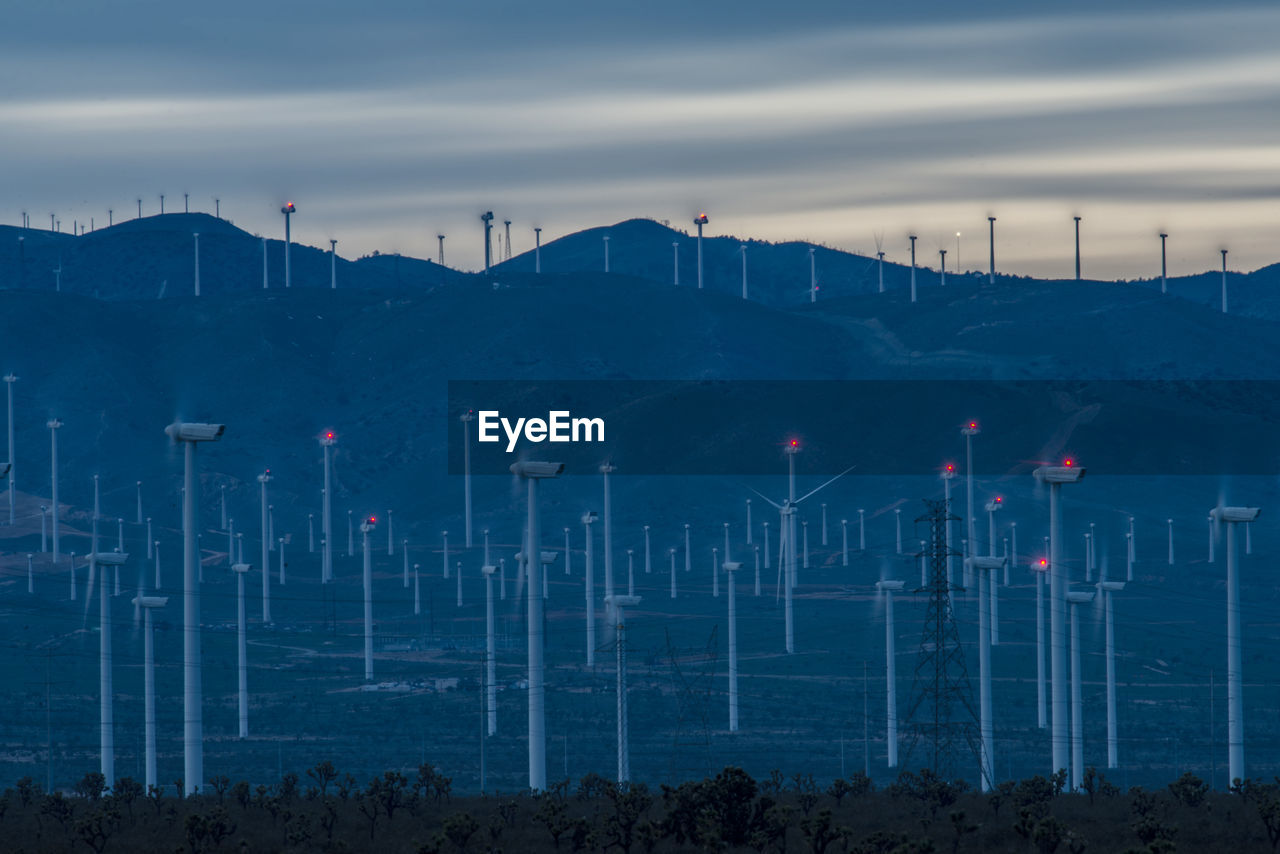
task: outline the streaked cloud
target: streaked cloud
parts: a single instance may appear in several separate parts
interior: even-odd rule
[[[844,5],[810,7],[781,23],[770,3],[706,7],[689,17],[665,2],[646,12],[552,5],[538,16],[525,7],[392,4],[361,12],[345,6],[233,7],[229,14],[191,13],[143,1],[123,16],[94,9],[55,40],[31,36],[44,22],[38,10],[25,9],[0,43],[0,74],[23,82],[0,98],[0,156],[23,167],[12,177],[5,220],[54,209],[64,221],[130,210],[140,194],[154,212],[156,193],[223,199],[223,212],[251,231],[276,231],[280,198],[299,201],[294,233],[307,242],[338,236],[346,253],[395,250],[432,256],[437,231],[455,235],[448,261],[474,267],[479,262],[478,212],[490,207],[528,231],[536,220],[547,236],[642,214],[683,221],[695,207],[711,209],[714,229],[767,239],[811,239],[865,251],[870,233],[983,231],[988,211],[999,215],[1004,260],[1021,272],[1058,275],[1071,248],[1054,237],[1073,211],[1088,217],[1093,276],[1140,275],[1149,267],[1142,240],[1176,221],[1188,264],[1230,241],[1234,266],[1256,266],[1276,260],[1263,236],[1276,230],[1258,203],[1273,195],[1280,113],[1279,9],[1246,5],[1212,13],[1182,2],[1120,12],[1086,2],[1073,14],[1038,15],[1002,2],[975,11],[939,4],[915,22],[880,12],[856,16]]]

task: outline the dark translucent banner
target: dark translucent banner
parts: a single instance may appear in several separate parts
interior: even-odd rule
[[[627,475],[759,475],[786,472],[786,446],[796,442],[798,472],[835,475],[854,465],[852,475],[918,475],[935,473],[947,462],[964,471],[966,446],[962,428],[974,421],[979,431],[973,438],[974,469],[983,474],[1020,473],[1070,457],[1095,474],[1192,475],[1280,473],[1280,382],[1243,380],[1187,381],[449,381],[449,473],[464,471],[463,413],[474,413],[469,427],[471,471],[476,474],[506,474],[517,459],[563,461],[566,475],[594,474],[606,459]]]

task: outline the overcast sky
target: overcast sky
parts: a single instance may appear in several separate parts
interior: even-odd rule
[[[23,209],[39,227],[53,211],[65,222],[134,214],[139,195],[145,212],[181,209],[183,192],[210,213],[218,196],[225,216],[251,232],[282,236],[281,202],[295,200],[294,236],[317,246],[333,237],[346,258],[380,250],[435,257],[436,233],[446,233],[446,263],[474,269],[482,258],[480,211],[513,220],[513,251],[530,249],[536,224],[545,238],[640,215],[685,224],[699,208],[711,214],[709,232],[772,240],[805,239],[871,254],[880,235],[889,258],[905,262],[908,232],[917,232],[922,263],[961,239],[961,266],[985,269],[987,214],[997,215],[997,266],[1009,272],[1062,276],[1072,273],[1072,214],[1081,214],[1085,276],[1105,278],[1159,274],[1159,230],[1168,229],[1171,274],[1213,269],[1226,246],[1231,269],[1251,269],[1280,260],[1280,6],[1252,2],[1210,12],[1200,3],[1077,2],[1050,12],[1024,2],[907,4],[710,2],[581,3],[355,2],[44,2],[8,6],[0,33],[0,221],[16,224]]]

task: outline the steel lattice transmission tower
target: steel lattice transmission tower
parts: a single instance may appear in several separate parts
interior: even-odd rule
[[[946,501],[926,500],[927,513],[915,521],[929,523],[930,537],[928,550],[929,584],[920,591],[929,594],[928,610],[924,622],[909,706],[904,718],[907,740],[903,768],[909,768],[915,749],[922,748],[928,756],[918,764],[929,768],[945,780],[957,776],[957,756],[962,744],[976,767],[980,767],[977,718],[963,652],[950,601],[950,592],[964,588],[949,586],[946,576],[947,549],[945,528],[948,520],[959,520],[950,511]]]

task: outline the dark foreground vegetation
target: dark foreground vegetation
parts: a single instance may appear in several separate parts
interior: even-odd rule
[[[89,773],[69,792],[46,793],[27,776],[0,797],[0,848],[14,852],[93,851],[235,852],[296,851],[461,852],[793,852],[879,854],[918,852],[1070,852],[1275,851],[1280,840],[1280,782],[1237,781],[1230,793],[1215,793],[1191,773],[1159,790],[1119,789],[1090,767],[1082,794],[1063,794],[1064,774],[1002,783],[990,793],[978,793],[962,782],[945,780],[927,770],[904,774],[881,791],[860,773],[821,789],[810,775],[774,773],[760,782],[729,766],[713,778],[652,790],[640,783],[619,784],[594,774],[553,784],[547,792],[451,797],[451,779],[428,763],[409,776],[393,770],[363,784],[324,761],[299,776],[291,772],[269,787],[215,777],[201,795],[183,798],[181,781],[148,790],[127,776],[107,790],[101,773]]]

